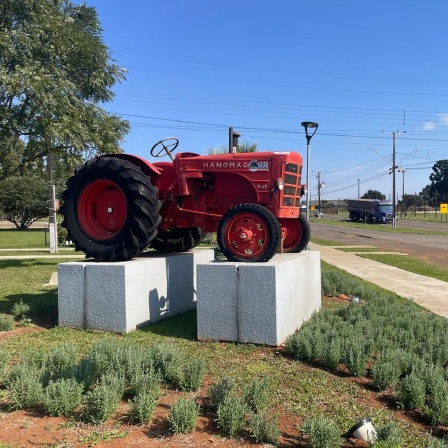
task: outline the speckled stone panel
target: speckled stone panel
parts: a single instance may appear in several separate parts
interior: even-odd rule
[[[58,293],[59,309],[59,325],[77,328],[85,328],[122,333],[128,332],[140,327],[188,310],[196,306],[196,283],[195,276],[196,264],[211,261],[214,256],[213,250],[204,250],[198,249],[190,252],[165,255],[148,253],[129,261],[113,263],[100,263],[88,262],[59,264],[58,270],[59,289]]]
[[[208,339],[258,343],[277,346],[284,342],[288,336],[292,334],[316,311],[321,308],[321,283],[320,254],[316,251],[305,251],[298,254],[278,254],[266,263],[244,263],[214,262],[198,266],[197,276],[198,288],[198,339],[203,340]]]

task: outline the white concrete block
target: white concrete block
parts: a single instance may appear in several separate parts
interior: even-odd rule
[[[257,343],[271,345],[280,345],[292,334],[316,311],[321,308],[321,282],[320,253],[316,251],[304,251],[298,254],[278,254],[266,263],[241,263],[216,261],[197,265],[198,302],[197,304],[198,340],[222,340]]]
[[[87,262],[65,263],[58,265],[58,293],[59,325],[77,328],[85,328],[122,333],[131,331],[139,327],[188,310],[196,306],[196,282],[195,275],[197,263],[204,263],[214,259],[213,249],[197,249],[186,253],[160,254],[149,252],[126,262],[104,263]]]

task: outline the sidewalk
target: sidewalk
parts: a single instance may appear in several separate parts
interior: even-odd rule
[[[347,272],[411,300],[438,315],[448,317],[448,283],[446,282],[406,271],[401,269],[364,258],[358,256],[354,253],[341,251],[331,247],[310,243],[309,248],[320,252],[322,260]]]

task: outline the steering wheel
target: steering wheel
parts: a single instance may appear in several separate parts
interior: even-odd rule
[[[178,138],[173,137],[169,137],[159,141],[151,148],[150,153],[152,157],[159,158],[165,156],[163,155],[167,155],[174,161],[172,154],[178,146],[179,142]],[[161,147],[157,153],[156,148],[161,145]]]

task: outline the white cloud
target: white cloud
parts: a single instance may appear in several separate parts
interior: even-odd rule
[[[438,113],[437,116],[442,126],[448,126],[448,113]]]
[[[434,130],[436,126],[435,122],[431,121],[426,121],[428,122],[423,123],[423,129],[426,130]]]

